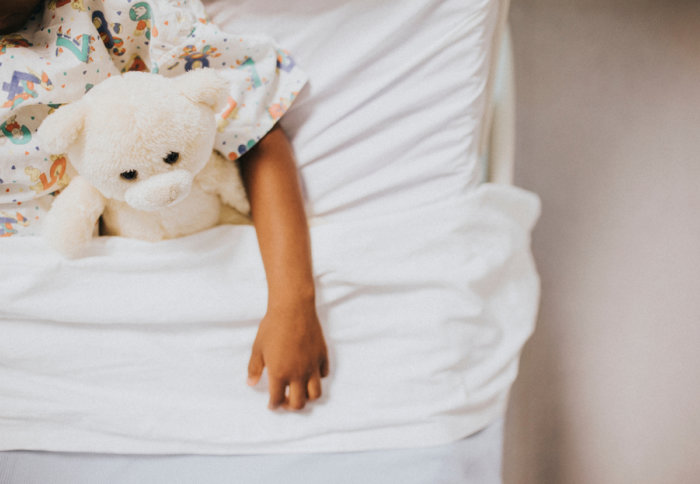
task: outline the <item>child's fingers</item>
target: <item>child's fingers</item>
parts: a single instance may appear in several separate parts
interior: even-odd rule
[[[264,366],[264,362],[261,353],[254,348],[251,357],[249,361],[248,370],[248,377],[247,381],[248,385],[253,386],[257,384],[261,377]]]
[[[291,382],[289,386],[290,386],[288,407],[295,410],[299,410],[304,408],[306,401],[306,384],[302,381],[296,380]]]
[[[270,398],[268,408],[272,409],[276,409],[284,403],[285,399],[285,390],[287,385],[286,382],[280,379],[272,377],[268,375],[269,377],[269,388]]]
[[[327,356],[324,356],[321,361],[320,366],[320,373],[321,377],[325,377],[328,376],[329,372],[329,364]]]
[[[322,393],[321,386],[321,377],[319,372],[317,372],[312,375],[307,384],[307,395],[309,400],[314,400],[319,399]]]

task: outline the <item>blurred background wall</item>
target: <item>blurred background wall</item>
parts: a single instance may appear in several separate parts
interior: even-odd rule
[[[516,184],[541,194],[544,212],[533,236],[534,251],[542,279],[542,302],[537,330],[523,353],[520,376],[513,390],[507,424],[504,476],[507,484],[700,484],[700,0],[512,0],[510,13],[516,66],[517,111]]]

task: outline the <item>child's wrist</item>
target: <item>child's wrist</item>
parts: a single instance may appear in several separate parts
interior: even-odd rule
[[[310,285],[298,286],[291,289],[287,288],[276,292],[270,292],[268,299],[268,310],[288,309],[310,307],[315,307],[315,290],[313,284]]]

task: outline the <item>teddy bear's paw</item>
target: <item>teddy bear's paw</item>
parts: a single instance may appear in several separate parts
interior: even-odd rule
[[[94,226],[89,226],[82,221],[76,220],[59,220],[58,217],[53,217],[48,214],[43,225],[42,235],[49,246],[66,257],[71,258],[79,258],[93,238]]]
[[[250,205],[244,191],[243,193],[238,192],[233,196],[229,197],[226,202],[235,209],[242,214],[246,215],[250,215]]]
[[[77,175],[70,183],[56,198],[45,218],[42,230],[42,235],[49,245],[61,253],[69,257],[78,257],[93,237],[98,220],[104,209],[105,202],[99,191],[83,178]]]
[[[55,234],[45,235],[44,237],[50,247],[64,256],[71,259],[81,257],[85,250],[92,240],[92,237],[78,237],[65,233]]]
[[[250,215],[250,205],[240,174],[234,165],[224,167],[226,168],[220,172],[226,176],[218,180],[219,184],[218,189],[222,201],[244,215]],[[222,179],[224,182],[220,183]]]

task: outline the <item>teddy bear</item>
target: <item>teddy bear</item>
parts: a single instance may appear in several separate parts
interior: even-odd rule
[[[229,83],[213,69],[199,69],[171,78],[144,72],[129,72],[121,76],[110,77],[94,87],[79,100],[61,107],[47,117],[39,127],[38,136],[51,154],[67,154],[71,183],[57,196],[45,218],[43,234],[49,244],[67,257],[78,256],[95,234],[98,221],[102,219],[101,232],[105,235],[114,235],[156,241],[188,235],[222,223],[249,223],[250,207],[237,165],[214,151],[217,111],[227,101]]]

